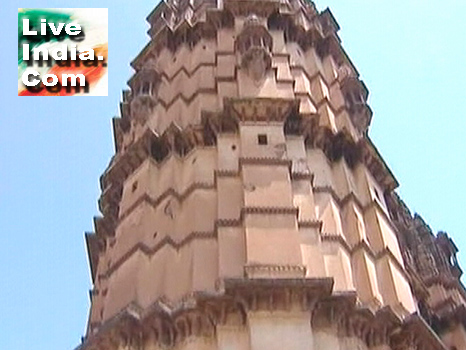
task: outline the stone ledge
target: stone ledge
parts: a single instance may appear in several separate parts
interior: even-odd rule
[[[374,313],[368,309],[358,306],[356,295],[352,292],[332,293],[333,282],[331,278],[314,279],[296,278],[270,279],[266,278],[252,279],[220,279],[216,292],[195,292],[188,295],[177,303],[172,303],[163,297],[144,310],[134,301],[118,314],[95,328],[75,350],[95,350],[114,349],[127,346],[140,347],[151,344],[170,349],[192,337],[215,339],[217,326],[226,325],[235,325],[239,327],[248,327],[247,322],[250,313],[263,311],[272,312],[294,312],[298,309],[309,313],[309,326],[316,331],[320,329],[332,332],[338,338],[352,337],[358,339],[370,348],[385,346],[395,350],[413,349],[418,350],[447,350],[439,338],[418,314],[410,315],[403,321],[397,317],[389,307],[382,308]]]

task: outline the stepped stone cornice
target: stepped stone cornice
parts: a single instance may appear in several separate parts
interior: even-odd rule
[[[276,265],[266,264],[248,264],[244,266],[244,273],[246,278],[257,279],[273,276],[275,279],[295,277],[299,277],[304,278],[306,274],[306,267],[301,265],[282,265],[274,264]],[[271,304],[270,311],[274,310]]]
[[[339,196],[332,187],[328,186],[319,186],[313,188],[314,193],[326,193],[331,195],[332,199],[337,203],[340,208],[344,208],[347,204],[354,204],[364,213],[373,208],[375,208],[380,215],[384,218],[390,227],[395,233],[399,229],[391,222],[391,218],[387,213],[385,208],[381,205],[379,201],[374,199],[365,204],[363,204],[355,194],[351,192],[342,197]]]
[[[319,230],[319,232],[322,228],[322,221],[318,220],[300,220],[302,221],[298,221],[298,227],[301,228],[314,228]]]
[[[123,212],[121,214],[119,218],[119,222],[124,221],[141,203],[145,202],[152,206],[153,208],[157,208],[165,199],[169,198],[173,198],[181,203],[187,199],[194,191],[199,190],[212,190],[216,188],[216,185],[212,183],[213,184],[202,182],[194,182],[187,188],[184,191],[180,192],[172,188],[167,189],[158,196],[154,197],[146,193],[144,193],[135,200],[134,203]]]
[[[294,100],[273,98],[246,98],[244,99],[226,99],[224,102],[226,113],[230,113],[232,116],[236,117],[239,122],[265,122],[269,123],[274,122],[284,122],[290,114],[296,112],[298,101]]]
[[[174,304],[162,297],[146,310],[133,301],[123,311],[96,328],[96,332],[87,336],[76,350],[103,350],[110,344],[115,347],[136,346],[142,347],[146,344],[152,344],[172,349],[189,337],[213,338],[216,326],[224,324],[242,326],[246,325],[248,314],[255,311],[288,311],[297,306],[302,310],[309,313],[310,326],[317,331],[324,329],[336,327],[340,335],[359,339],[368,346],[390,345],[394,350],[447,350],[429,326],[417,315],[408,316],[405,320],[401,320],[389,307],[385,307],[374,313],[368,309],[358,306],[355,293],[332,293],[332,279],[233,279],[219,280],[217,292],[196,292],[186,296],[181,302]]]
[[[132,256],[137,252],[141,252],[147,256],[151,256],[155,254],[160,250],[166,246],[168,246],[176,250],[183,248],[194,240],[203,239],[216,239],[217,235],[216,231],[195,231],[188,234],[182,239],[178,241],[174,240],[171,236],[166,236],[159,240],[155,245],[151,246],[141,242],[138,243],[126,252],[117,260],[103,273],[98,276],[101,279],[106,279],[110,277],[116,270]]]
[[[384,247],[383,249],[378,251],[374,251],[365,240],[362,240],[358,243],[350,246],[344,237],[338,234],[331,233],[321,232],[321,238],[323,242],[331,242],[338,243],[350,256],[355,255],[358,251],[363,251],[369,255],[374,261],[378,261],[384,258],[384,257],[388,257],[393,264],[397,267],[400,273],[404,275],[404,277],[408,278],[408,276],[404,269],[404,266],[388,247]],[[404,314],[409,313],[406,309],[402,308],[402,311]]]

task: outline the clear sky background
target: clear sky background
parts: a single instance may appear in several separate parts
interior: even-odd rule
[[[85,329],[89,304],[88,291],[91,287],[83,232],[93,230],[92,217],[98,214],[97,201],[100,192],[98,180],[113,154],[113,137],[111,131],[111,118],[117,114],[120,94],[131,74],[129,63],[148,41],[146,17],[158,1],[98,1],[80,0],[74,7],[109,7],[109,97],[17,98],[17,7],[48,8],[73,7],[71,2],[47,0],[2,1],[0,7],[1,30],[0,101],[0,350],[55,350],[74,349]],[[344,47],[370,90],[369,102],[374,112],[370,135],[402,186],[397,190],[412,210],[421,214],[434,230],[445,230],[453,237],[460,249],[460,262],[466,267],[466,240],[464,233],[466,186],[465,180],[466,126],[466,26],[464,18],[466,1],[462,0],[332,0],[316,0],[319,10],[330,7],[341,27],[340,34]]]

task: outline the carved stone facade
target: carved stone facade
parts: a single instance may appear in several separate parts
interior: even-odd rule
[[[88,329],[79,350],[155,350],[159,349],[256,350],[263,349],[330,350],[455,350],[466,349],[466,295],[456,257],[457,248],[445,232],[435,236],[419,216],[413,216],[393,190],[399,185],[367,135],[372,114],[367,102],[368,91],[340,44],[337,34],[339,28],[329,9],[319,13],[312,2],[297,0],[170,0],[159,4],[149,16],[151,40],[131,64],[135,70],[121,104],[121,117],[113,120],[116,152],[101,179],[102,194],[98,204],[103,215],[94,219],[95,233],[86,234],[93,284]]]

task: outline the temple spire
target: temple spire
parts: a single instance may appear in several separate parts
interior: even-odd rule
[[[130,64],[135,70],[123,94],[120,117],[113,120],[116,151],[101,179],[100,216],[94,220],[95,232],[86,234],[93,284],[88,329],[80,350],[163,349],[255,350],[264,349],[317,350],[344,350],[465,349],[465,290],[460,281],[461,270],[455,258],[458,249],[444,232],[435,236],[419,216],[413,216],[395,192],[398,182],[368,135],[373,113],[367,102],[368,90],[340,43],[338,25],[330,10],[319,12],[312,2],[296,0],[273,1],[269,0],[172,0],[160,3],[148,17],[150,41]]]

